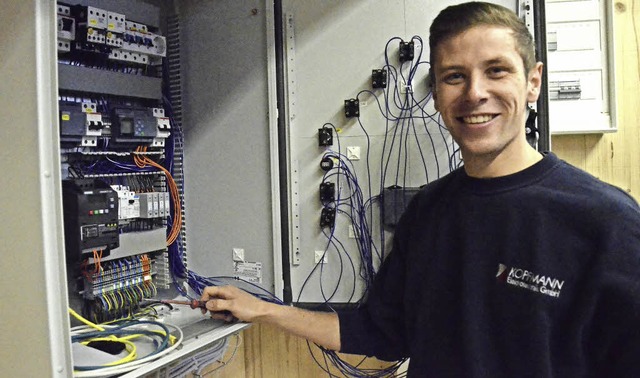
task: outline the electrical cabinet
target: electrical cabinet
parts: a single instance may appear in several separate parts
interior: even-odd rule
[[[612,19],[614,2],[602,0],[563,1],[553,0],[546,0],[547,16],[547,34],[549,97],[550,117],[550,131],[555,134],[598,133],[616,131],[616,103],[615,98],[616,86],[614,70],[614,41]]]
[[[11,376],[72,376],[72,367],[101,362],[98,357],[72,342],[68,307],[80,312],[93,305],[89,314],[119,317],[125,312],[104,311],[104,299],[113,296],[105,303],[124,311],[128,302],[133,309],[146,297],[171,299],[186,289],[186,277],[174,281],[168,233],[180,213],[183,224],[176,232],[183,252],[178,262],[202,277],[217,277],[220,283],[233,283],[238,276],[281,297],[279,198],[276,129],[273,3],[258,1],[230,3],[214,2],[154,2],[105,0],[71,1],[31,1],[8,4],[2,13],[2,50],[7,63],[2,65],[3,122],[16,126],[3,128],[3,159],[12,196],[2,196],[3,215],[18,220],[1,233],[8,257],[3,264],[4,301],[14,309],[3,306],[4,331],[17,336],[3,340],[3,351],[38,360],[40,364],[25,364],[26,359],[3,356],[2,371]],[[131,376],[144,376],[217,344],[219,340],[246,327],[242,323],[223,324],[185,306],[178,311],[160,311],[161,318],[180,327],[184,336],[180,349],[127,373]],[[170,178],[151,162],[171,169],[182,196],[179,206],[172,195]],[[142,357],[154,349],[141,345],[138,352]],[[165,101],[171,90],[181,93],[169,102]],[[234,251],[242,249],[242,261],[234,261]],[[135,169],[136,161],[146,168]],[[176,140],[178,126],[183,134]],[[127,174],[120,168],[133,167]]]

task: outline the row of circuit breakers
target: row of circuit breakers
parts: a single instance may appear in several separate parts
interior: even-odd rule
[[[166,54],[166,37],[150,32],[147,25],[127,20],[126,15],[89,6],[75,5],[71,6],[63,3],[57,3],[58,49],[60,57],[74,61],[90,61],[95,65],[104,65],[109,62],[119,62],[127,66],[140,67],[161,63]],[[112,144],[128,145],[141,143],[155,147],[163,147],[165,139],[170,136],[170,123],[162,108],[147,108],[126,106],[111,108],[108,115],[96,112],[96,103],[86,102],[80,103],[60,103],[60,114],[61,142],[65,144],[74,143],[84,147],[95,147],[99,137],[109,137]]]
[[[109,137],[113,146],[126,146],[144,144],[153,147],[164,147],[166,139],[170,136],[171,129],[169,117],[165,117],[164,108],[124,107],[114,107],[109,114],[103,114],[96,111],[96,103],[87,102],[77,103],[68,103],[60,103],[59,107],[60,113],[60,137],[63,144],[76,144],[83,147],[95,147],[99,137]]]
[[[103,54],[111,60],[134,63],[147,64],[154,60],[166,56],[166,37],[149,32],[146,25],[127,20],[125,15],[90,6],[74,5],[69,5],[62,3],[57,3],[58,47],[58,52],[88,51]]]

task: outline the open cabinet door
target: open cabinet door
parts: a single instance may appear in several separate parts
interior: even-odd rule
[[[32,376],[67,377],[71,375],[71,360],[65,272],[57,127],[57,106],[55,29],[55,3],[43,0],[28,0],[3,4],[3,10],[0,15],[0,44],[2,52],[0,67],[0,98],[2,103],[0,148],[5,176],[0,206],[5,225],[0,232],[3,255],[0,273],[2,309],[0,329],[5,336],[0,343],[0,369],[5,376]]]
[[[428,27],[443,8],[463,1],[425,1],[413,0],[375,1],[336,1],[282,0],[283,16],[284,82],[287,110],[287,162],[289,210],[289,270],[292,300],[313,306],[328,303],[332,306],[357,302],[364,296],[379,265],[389,252],[394,226],[409,200],[422,186],[447,174],[462,164],[457,148],[434,108],[427,76],[429,68]],[[493,2],[514,10],[523,17],[534,18],[533,9],[526,1],[505,0]]]

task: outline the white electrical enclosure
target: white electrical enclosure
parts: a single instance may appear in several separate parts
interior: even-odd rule
[[[456,148],[444,127],[439,124],[427,87],[426,77],[429,67],[428,28],[441,9],[463,1],[379,0],[369,1],[333,1],[285,0],[283,4],[284,22],[286,89],[288,112],[288,161],[290,212],[290,260],[291,294],[294,302],[321,304],[327,302],[338,304],[359,301],[366,289],[364,274],[368,263],[375,269],[389,251],[392,229],[381,225],[381,188],[398,187],[397,193],[402,196],[446,174],[461,163],[454,153]],[[357,178],[357,184],[346,180],[344,172],[334,169],[325,173],[320,166],[322,158],[339,152],[343,156],[341,160]],[[372,89],[372,70],[386,68],[388,72],[387,88]],[[400,40],[414,43],[414,59],[401,65],[399,61]],[[333,131],[333,145],[319,147],[319,130],[328,122]],[[333,227],[320,227],[323,208],[337,208]],[[320,184],[334,184],[336,201],[320,201]],[[346,117],[345,100],[358,99],[360,117]],[[518,1],[493,1],[517,11]],[[403,110],[405,117],[384,116],[387,104],[395,116]],[[412,103],[413,109],[396,105],[406,98]],[[416,68],[409,88],[406,83],[411,68]],[[358,206],[359,214],[353,215],[351,208]],[[357,204],[360,194],[364,204]],[[354,237],[365,240],[359,244]],[[387,89],[391,95],[385,99]]]
[[[281,298],[282,292],[275,89],[275,63],[273,2],[259,0],[238,2],[91,0],[72,0],[59,7],[53,0],[31,0],[9,3],[0,16],[0,44],[3,54],[1,96],[5,110],[0,117],[5,125],[1,142],[7,189],[2,196],[2,215],[11,220],[1,233],[6,256],[2,265],[3,299],[3,332],[15,336],[3,338],[0,364],[3,376],[71,377],[75,367],[94,364],[106,354],[80,352],[78,343],[72,343],[68,307],[80,310],[82,297],[76,286],[80,274],[65,252],[65,198],[63,181],[77,177],[68,172],[70,154],[84,154],[97,161],[97,156],[122,157],[107,151],[92,153],[91,148],[105,146],[103,138],[110,135],[103,126],[115,118],[95,115],[94,105],[87,106],[86,121],[73,149],[62,145],[61,124],[73,118],[59,106],[59,101],[73,101],[77,98],[118,96],[162,100],[161,77],[136,76],[127,71],[152,69],[145,64],[168,55],[167,14],[180,23],[179,61],[182,97],[181,105],[184,142],[180,176],[184,198],[182,238],[190,240],[185,244],[187,268],[203,277],[241,276]],[[158,320],[181,327],[184,337],[180,347],[125,374],[128,378],[167,372],[176,361],[186,359],[248,326],[242,323],[224,324],[185,306],[174,311],[158,308]],[[148,277],[158,281],[158,299],[171,299],[176,294],[165,270],[165,225],[151,231],[128,234],[102,261],[107,264],[153,249],[154,259]],[[119,61],[106,69],[72,60],[63,64],[59,56],[87,46],[73,45],[83,33],[84,43],[97,43],[115,48],[140,49],[136,52],[125,50],[127,59],[139,58],[142,65],[121,69],[131,62],[110,53],[109,59]],[[144,193],[144,216],[133,206],[115,217],[117,221],[138,217],[142,223],[167,217],[166,191]],[[169,125],[162,112],[154,109],[159,131],[149,146],[164,147]],[[260,274],[237,267],[233,252],[242,249],[244,263],[260,265]],[[84,25],[74,21],[74,5],[88,7]],[[126,33],[145,40],[133,46],[120,38]],[[120,24],[103,22],[102,13],[118,19]],[[123,16],[137,31],[121,29]],[[93,215],[106,216],[109,208],[92,210]],[[140,203],[139,194],[132,194],[130,203]],[[89,229],[83,238],[93,237],[96,229]],[[140,345],[141,356],[152,349]],[[113,375],[94,371],[89,376]],[[128,123],[120,123],[122,136]],[[96,101],[99,109],[107,100]],[[95,256],[86,263],[95,263]]]
[[[605,0],[546,0],[547,41],[548,59],[547,67],[549,90],[549,125],[551,134],[599,133],[616,131],[615,74],[612,17],[613,1]]]

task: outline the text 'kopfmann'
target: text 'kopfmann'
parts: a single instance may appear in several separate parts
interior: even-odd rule
[[[546,295],[554,297],[559,297],[564,283],[564,281],[542,275],[536,274],[527,270],[518,268],[511,268],[507,278],[507,283],[516,286]]]

